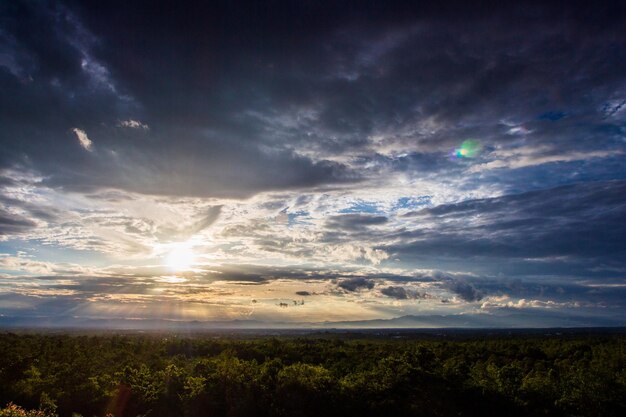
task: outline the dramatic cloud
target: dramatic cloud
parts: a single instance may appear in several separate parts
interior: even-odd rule
[[[230,2],[110,1],[94,4],[72,0],[56,1],[0,1],[0,314],[22,324],[20,317],[57,317],[59,322],[100,317],[188,320],[258,320],[274,323],[379,321],[379,325],[606,325],[625,325],[626,251],[626,34],[623,3],[608,0],[593,3],[532,2],[480,5],[465,2],[414,4],[393,1],[362,4],[347,2]]]
[[[365,278],[359,277],[355,277],[357,278],[343,279],[337,284],[339,288],[352,292],[357,291],[361,289],[372,289],[376,283],[373,281]]]
[[[351,231],[355,231],[370,226],[384,225],[389,220],[384,216],[377,216],[358,214],[345,214],[347,215],[335,216],[328,219],[327,226],[331,229],[339,229]]]
[[[462,299],[469,302],[477,301],[482,300],[483,294],[475,288],[469,283],[458,280],[452,280],[445,284],[449,290],[456,294]]]
[[[429,229],[424,229],[418,239],[408,244],[385,249],[409,254],[463,258],[475,257],[521,259],[540,259],[571,258],[579,261],[586,258],[590,262],[610,262],[626,266],[622,260],[626,254],[626,249],[619,243],[626,241],[626,228],[622,219],[626,214],[626,181],[611,181],[607,182],[590,182],[519,194],[487,199],[471,200],[422,209],[403,215],[422,224],[429,225]]]
[[[428,294],[419,292],[414,290],[403,287],[397,286],[390,286],[380,289],[381,293],[386,296],[397,299],[401,300],[410,299],[419,299],[428,298]]]
[[[0,211],[0,235],[15,235],[32,228],[36,226],[36,223],[26,218],[10,213]]]

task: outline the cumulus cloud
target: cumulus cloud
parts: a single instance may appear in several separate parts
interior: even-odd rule
[[[337,286],[342,289],[347,291],[352,292],[358,291],[364,289],[372,289],[375,285],[374,281],[366,278],[360,277],[354,277],[356,278],[343,279],[338,282]]]
[[[475,288],[471,283],[464,281],[456,279],[451,279],[444,283],[444,287],[461,298],[463,300],[469,302],[479,301],[484,297],[483,293]]]
[[[119,122],[118,126],[127,128],[145,130],[149,130],[149,125],[145,124],[140,121],[131,119],[127,119],[129,120],[124,120]]]
[[[401,300],[412,299],[422,299],[430,297],[427,293],[423,293],[412,289],[399,286],[389,286],[380,289],[380,292],[384,295],[393,298]]]
[[[85,131],[81,129],[77,128],[73,128],[72,130],[76,136],[77,140],[78,138],[79,143],[84,149],[88,151],[92,151],[93,149],[93,143],[87,135]]]

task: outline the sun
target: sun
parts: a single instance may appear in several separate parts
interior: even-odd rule
[[[169,268],[175,271],[182,271],[189,270],[195,262],[195,255],[192,246],[188,243],[180,243],[173,246],[166,259],[166,263]]]

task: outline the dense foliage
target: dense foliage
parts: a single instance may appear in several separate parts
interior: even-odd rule
[[[618,335],[561,337],[499,337],[450,341],[435,339],[348,338],[337,336],[227,338],[217,337],[113,336],[2,334],[0,338],[0,405],[0,417],[71,415],[96,416],[269,416],[482,416],[486,415],[529,416],[626,416],[626,337]]]

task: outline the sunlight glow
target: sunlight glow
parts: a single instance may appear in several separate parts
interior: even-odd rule
[[[182,271],[189,270],[195,262],[195,255],[192,247],[189,243],[185,242],[186,243],[180,243],[175,245],[169,253],[166,259],[166,263],[169,268],[175,271]]]
[[[187,281],[187,279],[182,277],[172,276],[164,276],[159,278],[155,281],[171,284],[183,283]]]

